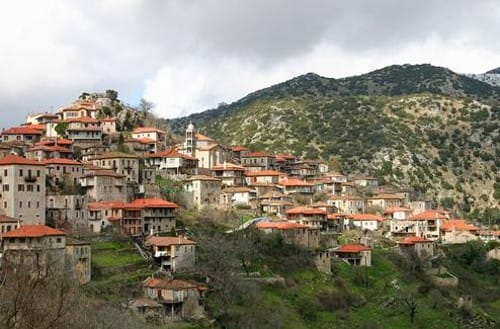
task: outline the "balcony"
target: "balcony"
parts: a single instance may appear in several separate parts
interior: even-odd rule
[[[154,256],[155,258],[160,257],[168,257],[169,255],[168,251],[155,251]],[[169,261],[167,262],[164,261],[163,263],[166,263],[164,264],[170,265],[170,262]]]
[[[25,182],[28,183],[35,183],[37,181],[37,177],[33,176],[25,176],[24,179]]]

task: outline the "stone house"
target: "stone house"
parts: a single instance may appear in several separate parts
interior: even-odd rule
[[[94,118],[88,117],[78,117],[80,118],[68,119],[61,122],[69,124],[66,130],[67,138],[77,143],[101,143],[102,139],[102,126],[101,121]],[[55,130],[55,124],[54,127]]]
[[[7,216],[20,219],[26,224],[46,224],[45,212],[46,206],[45,202],[46,188],[46,171],[44,163],[13,155],[8,156],[0,159],[0,181],[1,185],[0,206]]]
[[[184,181],[184,194],[186,205],[188,208],[192,207],[200,209],[206,206],[215,206],[219,205],[220,201],[221,187],[221,180],[210,176],[200,175],[196,175],[189,178]]]
[[[441,227],[443,223],[449,220],[449,213],[445,211],[437,210],[429,210],[412,216],[408,219],[414,223],[414,231],[416,236],[420,236],[429,239],[434,240],[438,240],[441,236]]]
[[[359,266],[364,266],[371,267],[371,249],[363,245],[355,244],[347,244],[339,247],[339,248],[332,250],[332,253],[339,258],[342,259],[352,265]]]
[[[38,142],[43,137],[44,133],[43,129],[39,129],[28,126],[24,126],[20,127],[15,127],[5,130],[1,132],[1,138],[3,142],[21,141],[33,144]]]
[[[469,241],[476,240],[480,239],[479,235],[480,229],[472,224],[468,223],[463,219],[454,219],[452,220],[448,220],[442,223],[441,228],[441,239],[442,243],[454,244],[459,243],[465,243]]]
[[[399,249],[402,253],[413,254],[420,258],[424,259],[433,258],[436,254],[436,242],[422,237],[416,236],[412,237],[407,237],[402,240],[398,241]]]
[[[300,223],[285,221],[262,221],[257,222],[256,227],[266,233],[279,233],[283,238],[285,242],[298,245],[308,249],[315,250],[319,248],[320,234],[319,229],[315,227],[311,227]]]
[[[71,194],[55,194],[49,193],[46,197],[46,222],[54,227],[63,228],[68,231],[77,232],[87,231],[88,225],[87,209],[88,205],[88,199],[87,195]]]
[[[307,226],[316,228],[322,230],[326,230],[327,218],[327,212],[324,210],[319,208],[301,207],[297,207],[286,210],[287,219]]]
[[[171,149],[161,152],[148,154],[144,156],[145,166],[149,168],[153,168],[154,170],[170,176],[190,175],[194,175],[197,173],[198,161],[195,157],[177,152],[176,150]]]
[[[79,284],[83,284],[87,283],[91,281],[91,246],[89,242],[81,241],[67,237],[65,246],[66,260],[69,265],[73,277]]]
[[[47,176],[53,179],[55,184],[63,183],[63,182],[67,183],[72,184],[76,187],[84,173],[83,166],[81,162],[71,159],[55,158],[50,159],[46,159],[42,161],[45,165],[47,169]]]
[[[249,171],[272,170],[277,170],[276,158],[274,155],[267,152],[251,152],[241,157],[241,164],[245,167],[247,167]]]
[[[22,222],[18,219],[14,218],[1,214],[0,215],[0,240],[3,233],[8,232],[12,230],[14,230],[20,227],[21,223]]]
[[[367,205],[369,206],[376,207],[380,207],[381,209],[385,209],[391,207],[395,208],[396,207],[401,207],[404,205],[405,197],[406,196],[398,194],[392,193],[381,193],[368,198],[367,199]]]
[[[351,221],[353,226],[359,228],[363,230],[367,230],[374,231],[379,229],[385,221],[384,217],[372,214],[351,214],[349,217],[350,221]]]
[[[163,315],[173,320],[191,319],[203,317],[204,311],[202,303],[205,293],[208,289],[206,285],[195,281],[176,280],[153,278],[148,278],[143,282],[144,294],[146,297],[156,301],[163,305]]]
[[[335,195],[328,198],[327,203],[332,205],[336,207],[340,213],[349,214],[359,213],[363,210],[364,206],[364,202],[362,198],[357,196],[341,196]]]
[[[246,179],[246,184],[249,185],[253,185],[261,183],[264,184],[278,184],[279,182],[279,178],[282,174],[282,173],[272,170],[262,170],[260,171],[249,171],[245,173]]]
[[[245,168],[232,163],[226,162],[224,164],[215,166],[211,168],[213,176],[221,180],[223,186],[245,186]]]
[[[227,152],[225,148],[218,144],[213,144],[206,146],[197,146],[195,156],[199,160],[197,165],[201,168],[211,169],[213,167],[222,165],[226,162],[227,158]]]
[[[254,201],[256,197],[256,191],[248,187],[240,186],[235,187],[227,187],[222,190],[220,199],[221,205],[227,209],[231,207],[236,206],[252,207],[252,201]]]
[[[314,188],[314,184],[298,179],[294,178],[285,178],[279,181],[279,185],[282,189],[284,194],[289,195],[293,194],[294,195],[311,195],[315,192]]]
[[[123,200],[127,200],[127,192],[126,175],[118,174],[113,171],[100,168],[98,169],[94,168],[90,169],[86,168],[84,176],[80,178],[80,185],[85,189],[90,201],[104,201]]]
[[[119,152],[109,152],[94,157],[90,159],[91,162],[94,166],[112,170],[116,173],[125,176],[127,182],[138,183],[140,174],[139,169],[139,160],[137,156],[130,154]]]
[[[101,201],[99,202],[92,202],[88,203],[88,224],[90,232],[99,233],[116,221],[123,217],[123,209],[126,202],[120,201]]]
[[[196,243],[182,236],[175,237],[167,236],[151,236],[145,240],[145,245],[149,247],[152,257],[161,267],[167,271],[174,273],[177,271],[189,270],[194,268],[195,262],[195,253]]]

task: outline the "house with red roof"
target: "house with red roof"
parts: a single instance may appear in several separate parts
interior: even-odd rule
[[[279,187],[281,187],[285,195],[312,195],[314,192],[314,184],[305,181],[300,179],[294,178],[290,178],[286,177],[281,179],[279,183]]]
[[[30,148],[24,154],[26,158],[40,160],[40,159],[61,158],[71,159],[73,156],[72,150],[66,147],[54,145],[55,146],[44,145],[40,145],[40,143],[36,143],[38,144]]]
[[[20,141],[31,143],[35,143],[39,141],[45,134],[43,129],[26,126],[22,126],[20,127],[15,127],[5,130],[1,132],[1,138],[3,142]]]
[[[248,171],[245,173],[246,179],[246,185],[265,184],[277,184],[279,183],[279,179],[283,174],[277,171],[273,170],[263,170],[259,171]]]
[[[74,118],[64,120],[59,122],[55,122],[48,125],[53,126],[54,131],[57,124],[67,124],[66,134],[68,139],[69,139],[76,143],[81,143],[85,144],[94,143],[101,143],[102,139],[102,124],[100,120],[91,117],[86,116],[82,117]]]
[[[420,258],[427,259],[436,256],[436,245],[435,241],[427,239],[423,237],[417,236],[410,236],[398,241],[398,245],[401,252],[406,254],[415,255]]]
[[[480,239],[479,234],[480,230],[481,229],[463,219],[452,219],[443,222],[440,228],[441,230],[441,242],[449,244],[458,244],[465,243],[469,241],[476,240]]]
[[[110,226],[115,222],[120,220],[123,216],[123,210],[126,202],[120,201],[101,201],[99,202],[89,202],[87,207],[88,211],[87,217],[88,219],[88,224],[90,232],[99,233],[103,231],[106,227]]]
[[[405,196],[401,194],[397,193],[381,193],[367,198],[367,205],[373,207],[380,207],[381,209],[385,209],[391,207],[395,208],[396,207],[402,207],[405,203]]]
[[[256,228],[266,233],[277,233],[281,235],[285,242],[298,245],[308,249],[314,250],[319,248],[320,234],[319,229],[295,222],[287,221],[260,221],[256,223]]]
[[[198,318],[203,316],[204,310],[201,301],[208,289],[206,285],[202,283],[194,281],[189,281],[173,279],[163,279],[150,277],[143,282],[144,295],[149,299],[155,301],[163,306],[163,310],[162,314],[167,318],[173,320],[177,320]]]
[[[164,150],[166,146],[166,133],[162,130],[155,127],[140,127],[135,129],[132,133],[132,138],[138,140],[143,140],[147,139],[154,142],[149,144],[151,145],[150,151],[154,153],[159,152]]]
[[[359,266],[364,266],[371,267],[371,248],[358,244],[346,244],[332,250],[333,255],[339,258],[352,265]]]
[[[196,175],[184,180],[184,189],[183,194],[185,203],[188,208],[191,207],[201,209],[206,206],[217,207],[219,206],[221,201],[220,198],[222,187],[221,180],[212,176],[202,175]]]
[[[326,228],[327,218],[327,212],[324,210],[319,208],[305,207],[297,207],[286,210],[286,215],[288,220],[300,223],[305,225],[323,230],[327,229]]]
[[[1,214],[0,215],[0,239],[1,241],[2,234],[18,228],[21,224],[21,220],[14,218]]]
[[[357,196],[351,195],[334,195],[328,198],[327,203],[334,206],[338,209],[339,213],[350,214],[358,213],[363,211],[364,207],[364,202],[362,198]]]
[[[414,231],[416,236],[421,236],[433,240],[438,240],[441,236],[441,228],[442,224],[450,219],[450,215],[449,212],[440,210],[429,210],[417,214],[410,217],[409,220],[414,223]]]
[[[172,148],[161,152],[148,154],[144,155],[144,160],[145,166],[170,176],[193,175],[197,175],[198,159],[190,155],[181,153]]]
[[[113,170],[92,166],[90,167],[84,166],[84,174],[80,179],[80,184],[85,190],[90,202],[97,201],[127,200],[127,187],[126,176],[115,172]]]
[[[250,149],[244,146],[232,146],[230,149],[230,157],[231,161],[235,162],[235,163],[239,164],[243,163],[241,159],[246,156],[250,153]]]
[[[169,272],[175,273],[177,271],[189,270],[194,268],[195,262],[195,250],[196,244],[194,241],[190,240],[183,236],[178,236],[174,237],[170,236],[149,236],[145,242],[145,246],[150,248],[150,250],[152,257],[160,266],[160,267]]]
[[[247,171],[271,170],[277,170],[276,158],[273,154],[266,152],[258,151],[256,152],[252,152],[245,155],[241,157],[241,164],[249,170]]]
[[[223,186],[227,187],[236,186],[245,186],[245,171],[246,169],[242,166],[237,165],[229,162],[225,162],[225,163],[221,165],[213,166],[211,169],[213,176],[221,180]]]
[[[107,117],[107,118],[100,119],[100,120],[102,124],[102,128],[103,134],[114,134],[117,132],[116,127],[116,118],[111,117]]]
[[[255,207],[255,203],[253,202],[256,198],[257,191],[253,189],[245,186],[231,186],[229,187],[225,187],[221,192],[221,205],[228,209],[232,207],[238,207],[251,208]]]
[[[120,152],[106,152],[106,153],[94,156],[89,159],[89,160],[93,165],[111,170],[118,174],[126,176],[126,181],[132,183],[139,183],[139,159],[137,155]]]
[[[26,224],[46,224],[46,218],[45,213],[46,205],[45,201],[46,193],[46,171],[45,164],[41,162],[14,155],[10,155],[0,159],[0,183],[1,188],[0,199],[0,207],[3,208],[5,215],[15,218],[19,218]]]
[[[383,226],[381,225],[385,222],[385,218],[381,216],[373,214],[362,214],[358,213],[356,214],[352,214],[348,217],[350,221],[354,227],[357,227],[363,230],[368,230],[373,231],[377,230]]]

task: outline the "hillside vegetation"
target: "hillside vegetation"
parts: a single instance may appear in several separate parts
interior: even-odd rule
[[[192,120],[203,132],[228,145],[240,144],[249,146],[253,149],[286,152],[309,158],[319,158],[341,164],[341,168],[346,174],[365,173],[376,175],[383,182],[392,182],[403,187],[407,187],[445,206],[468,213],[472,208],[494,206],[500,197],[500,145],[500,107],[498,101],[500,89],[470,78],[453,73],[447,69],[426,65],[408,66],[390,66],[364,75],[339,80],[324,78],[311,73],[251,94],[237,102],[216,109],[169,122],[173,128],[180,132],[188,120]]]

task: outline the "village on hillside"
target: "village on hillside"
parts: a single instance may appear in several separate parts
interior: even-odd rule
[[[500,241],[500,232],[497,228],[457,218],[449,209],[437,209],[429,200],[413,199],[412,192],[390,185],[380,185],[376,178],[368,176],[349,177],[341,173],[331,171],[327,163],[317,159],[303,159],[290,154],[280,154],[239,145],[224,145],[200,133],[192,123],[186,127],[183,142],[170,146],[166,131],[154,126],[145,126],[126,131],[117,125],[116,118],[108,116],[103,110],[107,98],[78,100],[54,113],[30,114],[22,125],[1,131],[0,154],[0,267],[29,263],[45,274],[47,265],[69,269],[74,279],[82,285],[92,281],[91,265],[92,255],[91,243],[85,239],[112,234],[129,237],[137,247],[137,252],[167,273],[167,277],[152,277],[142,282],[144,296],[132,300],[129,306],[140,313],[155,312],[169,318],[182,319],[198,317],[203,313],[202,296],[209,291],[209,283],[175,278],[175,273],[195,266],[197,242],[186,229],[180,229],[176,224],[179,209],[198,211],[209,208],[224,213],[235,210],[245,214],[245,219],[229,230],[227,235],[251,226],[265,233],[278,233],[286,242],[306,248],[319,271],[330,273],[335,262],[349,263],[353,266],[372,266],[371,250],[381,247],[383,241],[392,241],[400,252],[415,256],[438,274],[446,269],[432,269],[432,260],[439,256],[441,244],[460,244],[469,241]],[[500,248],[491,250],[490,256],[500,260]],[[346,232],[351,232],[351,239],[339,239]]]

